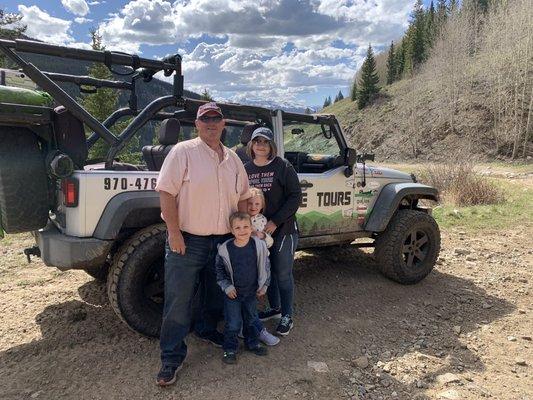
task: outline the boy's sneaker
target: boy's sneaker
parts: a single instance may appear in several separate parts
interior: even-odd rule
[[[178,366],[164,365],[163,364],[158,374],[156,379],[156,383],[160,386],[166,386],[171,385],[176,382],[177,376],[177,372],[183,367],[183,363]]]
[[[263,311],[260,311],[258,314],[260,320],[262,321],[266,321],[275,318],[281,318],[281,309],[268,308]]]
[[[217,347],[221,348],[223,346],[224,340],[224,335],[221,333],[217,331],[214,332],[207,335],[201,335],[196,332],[195,331],[195,336],[202,340],[210,343]]]
[[[259,344],[255,347],[251,348],[246,348],[246,350],[251,352],[258,356],[266,356],[268,352],[267,348]]]
[[[290,316],[291,315],[284,315],[281,319],[276,331],[277,334],[284,336],[288,335],[293,326],[293,322]]]
[[[237,361],[236,356],[236,352],[226,351],[223,354],[223,356],[222,361],[227,364],[235,364]]]
[[[277,345],[280,341],[281,340],[277,337],[268,332],[266,328],[262,328],[264,329],[260,332],[258,339],[262,342],[268,346],[273,346]]]

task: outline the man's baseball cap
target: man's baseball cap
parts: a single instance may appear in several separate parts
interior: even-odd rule
[[[221,117],[224,117],[222,112],[219,106],[214,102],[209,102],[202,105],[198,108],[196,119],[197,117],[197,119],[203,115],[211,111],[218,113]]]
[[[273,141],[273,133],[269,128],[265,127],[261,127],[254,130],[251,137],[251,141],[257,137],[262,137],[271,141]]]

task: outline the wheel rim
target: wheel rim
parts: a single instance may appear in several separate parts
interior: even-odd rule
[[[415,269],[421,266],[427,258],[430,245],[429,235],[424,231],[420,229],[414,229],[408,233],[403,243],[402,252],[402,257],[407,267]]]
[[[152,263],[149,267],[144,278],[144,301],[152,308],[158,311],[162,311],[164,300],[164,257],[160,257]]]

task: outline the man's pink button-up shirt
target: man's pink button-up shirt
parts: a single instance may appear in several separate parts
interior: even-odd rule
[[[198,137],[176,144],[165,159],[157,181],[156,191],[163,191],[167,192],[176,198],[179,220],[180,230],[202,236],[218,234],[226,234],[230,232],[229,218],[232,213],[238,210],[238,202],[250,198],[248,178],[241,160],[232,150],[222,146],[224,154],[223,160],[219,161],[219,155]]]

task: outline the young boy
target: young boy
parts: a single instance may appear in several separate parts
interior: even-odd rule
[[[259,332],[254,322],[257,318],[257,299],[265,294],[270,281],[270,265],[267,248],[265,242],[256,237],[252,237],[252,228],[250,216],[246,213],[236,212],[230,216],[231,231],[234,237],[228,240],[219,246],[216,263],[217,283],[225,293],[224,308],[225,325],[223,351],[223,362],[233,365],[236,361],[236,355],[238,348],[238,335],[242,323],[246,334],[244,338],[246,349],[259,356],[267,355],[267,349],[259,344]]]

